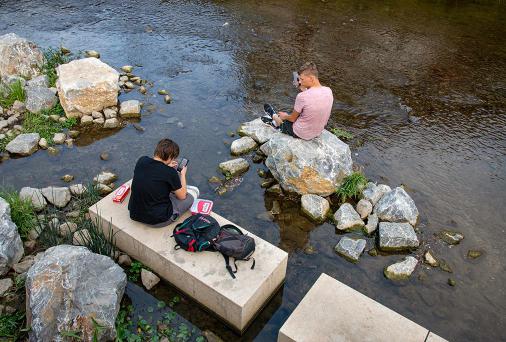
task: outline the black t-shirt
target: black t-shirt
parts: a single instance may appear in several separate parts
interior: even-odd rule
[[[130,212],[130,216],[133,220],[149,224],[155,224],[167,221],[171,217],[173,210],[171,201],[169,196],[171,192],[181,188],[181,183],[179,175],[175,169],[166,165],[161,162],[145,156],[138,160],[134,170],[134,174],[131,189],[131,194],[128,207]]]

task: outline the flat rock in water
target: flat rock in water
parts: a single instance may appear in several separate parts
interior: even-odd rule
[[[414,202],[402,187],[398,187],[383,195],[374,208],[374,211],[378,216],[381,221],[396,222],[409,222],[413,227],[417,223],[419,214],[418,210]]]
[[[383,197],[384,194],[391,191],[391,189],[388,185],[384,185],[382,184],[376,185],[375,183],[369,182],[366,187],[363,191],[363,198],[371,202],[372,205],[375,206],[379,200]]]
[[[61,104],[65,111],[67,117],[80,117],[84,115],[89,115],[95,111],[101,111],[105,108],[117,105],[119,88],[118,83],[119,73],[108,65],[96,58],[86,58],[75,60],[57,67],[58,79],[56,84]]]
[[[340,186],[346,176],[352,173],[352,161],[349,147],[330,132],[324,130],[320,136],[308,141],[301,139],[294,138],[288,135],[279,133],[272,136],[269,141],[262,145],[260,149],[267,157],[265,164],[284,189],[302,195],[311,193],[323,196],[327,196],[334,193],[336,188]]]
[[[433,254],[433,252],[429,251],[427,251],[424,255],[424,257],[425,263],[433,267],[435,267],[439,266],[439,263],[437,259]]]
[[[105,120],[104,127],[104,128],[108,129],[112,129],[117,128],[119,127],[119,123],[118,119],[114,118],[109,119]]]
[[[367,218],[372,211],[373,207],[370,201],[369,201],[365,199],[362,199],[357,203],[356,210],[359,214],[361,218],[362,219],[363,219]]]
[[[439,238],[448,244],[453,245],[459,244],[464,238],[464,235],[460,233],[452,231],[446,230],[444,230],[438,233]]]
[[[25,88],[26,96],[26,109],[33,113],[37,113],[43,110],[52,108],[56,104],[57,100],[56,95],[54,91],[48,88],[44,87],[35,87],[31,86]]]
[[[112,192],[113,190],[112,188],[107,185],[100,183],[96,184],[95,187],[96,189],[100,195],[106,195]]]
[[[417,236],[412,226],[408,223],[399,223],[379,222],[379,246],[381,250],[386,251],[397,251],[408,250],[416,248],[419,246],[419,241]]]
[[[404,258],[404,260],[396,263],[389,266],[384,269],[384,274],[388,279],[395,280],[404,280],[408,279],[415,269],[418,262],[418,260],[412,256],[408,256]]]
[[[27,156],[32,154],[38,150],[38,144],[41,136],[37,133],[28,133],[26,134],[21,134],[19,135],[7,144],[6,149],[9,153],[15,154],[23,156]]]
[[[71,199],[71,195],[70,191],[68,187],[46,187],[41,190],[44,196],[48,201],[50,203],[59,208],[63,208],[69,203]]]
[[[93,179],[94,183],[103,184],[107,185],[111,183],[117,179],[117,175],[111,172],[103,171]]]
[[[62,133],[55,133],[53,137],[53,142],[56,144],[63,144],[65,142],[66,138],[66,134]]]
[[[115,322],[127,281],[124,271],[109,257],[93,253],[86,248],[66,245],[60,245],[48,249],[34,264],[28,272],[26,282],[26,293],[27,323],[31,328],[29,335],[31,341],[63,341],[67,339],[62,332],[71,331],[79,331],[83,341],[92,341],[96,332],[94,320],[102,327],[98,331],[97,341],[115,340],[116,335]]]
[[[140,113],[141,109],[140,104],[140,102],[136,100],[129,100],[121,103],[119,113],[122,118],[138,118],[141,116]]]
[[[371,234],[376,230],[379,222],[379,220],[376,214],[371,214],[368,216],[367,223],[364,229],[365,233],[370,235]]]
[[[330,205],[328,201],[324,198],[317,195],[310,194],[306,194],[301,197],[301,204],[302,212],[306,214],[310,218],[315,221],[320,222],[324,221],[327,217],[328,212],[330,211]]]
[[[24,251],[23,245],[16,224],[11,219],[10,205],[4,199],[0,197],[0,276],[6,274],[14,264],[18,263],[22,258]]]
[[[75,184],[69,186],[69,189],[72,195],[76,196],[80,196],[86,192],[87,190],[86,186],[85,186],[82,184]]]
[[[265,143],[275,135],[280,133],[271,126],[261,122],[263,121],[259,118],[252,121],[244,123],[239,127],[238,132],[240,136],[246,136],[250,137],[258,143],[261,144]]]
[[[344,203],[334,214],[334,221],[337,229],[342,231],[349,230],[360,229],[364,227],[365,225],[359,215],[355,210],[352,205],[348,203]]]
[[[21,199],[26,200],[30,200],[33,206],[36,211],[40,211],[46,207],[47,206],[47,202],[45,198],[40,189],[28,187],[23,187],[20,191],[19,195]]]
[[[241,158],[237,158],[237,159],[230,160],[219,164],[219,168],[224,175],[235,176],[241,174],[249,170],[249,164],[245,159]]]
[[[344,257],[348,260],[353,262],[357,262],[360,256],[364,250],[366,245],[366,240],[362,239],[354,239],[344,236],[334,248],[336,252],[340,255]]]
[[[0,36],[0,76],[4,81],[10,76],[18,76],[26,79],[30,79],[40,74],[40,70],[44,62],[43,54],[40,50],[34,43],[30,42],[25,39],[18,36],[14,33],[11,33]]]
[[[234,155],[239,155],[247,153],[251,151],[257,147],[257,143],[250,137],[245,136],[239,139],[233,141],[231,145],[231,153]]]

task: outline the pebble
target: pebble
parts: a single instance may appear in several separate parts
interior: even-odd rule
[[[168,92],[164,89],[160,90],[158,92],[159,95],[168,95]]]
[[[170,104],[172,101],[172,99],[170,95],[165,95],[164,99],[165,103]]]
[[[220,177],[214,176],[210,178],[209,178],[208,182],[211,183],[220,183],[223,181],[219,178]]]
[[[281,213],[281,209],[280,205],[278,201],[273,201],[273,204],[271,210],[271,214],[274,215],[279,215]]]
[[[58,155],[60,151],[58,148],[54,147],[48,147],[48,149],[47,150],[49,155],[54,156]]]
[[[448,285],[452,286],[452,287],[456,286],[456,281],[454,279],[450,278],[448,280]]]
[[[225,194],[227,192],[227,188],[224,186],[220,186],[216,191],[217,194],[221,196]]]
[[[94,119],[103,118],[103,116],[101,112],[94,111],[93,113],[92,111],[92,116]]]
[[[124,65],[126,66],[122,66],[121,69],[123,71],[126,73],[131,73],[133,71],[134,67],[130,65]]]
[[[48,143],[46,139],[45,138],[41,138],[39,141],[39,147],[43,149],[47,149],[48,147]]]
[[[100,53],[94,50],[89,50],[85,51],[85,53],[86,57],[89,57],[100,58]]]
[[[108,152],[102,152],[100,155],[100,159],[105,161],[109,160],[110,156]]]
[[[76,130],[70,130],[68,133],[69,137],[72,138],[77,138],[79,136],[80,132]]]
[[[482,252],[478,250],[469,250],[467,254],[467,257],[473,259],[475,259],[481,256],[482,254]]]
[[[139,88],[139,92],[142,94],[146,94],[147,90],[144,86],[142,86]]]
[[[67,174],[61,177],[61,178],[63,181],[68,183],[72,181],[73,179],[74,181],[74,176],[69,174]]]
[[[131,82],[125,82],[124,86],[129,89],[134,89],[135,87],[135,85]]]
[[[138,123],[134,123],[132,124],[134,128],[138,131],[143,132],[145,131],[145,128],[139,124]]]

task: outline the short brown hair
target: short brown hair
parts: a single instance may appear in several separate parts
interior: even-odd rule
[[[311,62],[305,62],[299,69],[299,75],[303,73],[315,76],[317,79],[318,77],[318,70],[315,63]]]
[[[179,155],[179,146],[175,142],[170,139],[165,138],[159,141],[155,149],[154,154],[155,157],[158,157],[165,161],[170,159],[174,159],[178,157]]]

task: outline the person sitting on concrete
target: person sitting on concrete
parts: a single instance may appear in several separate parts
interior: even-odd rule
[[[299,70],[299,89],[302,91],[297,95],[292,113],[280,112],[276,113],[273,107],[268,104],[264,105],[264,110],[267,114],[261,119],[265,122],[271,124],[283,133],[306,140],[310,140],[320,135],[324,129],[329,119],[333,103],[333,97],[332,90],[328,87],[321,85],[318,76],[318,71],[316,65],[311,62],[306,62]]]
[[[131,187],[131,194],[128,206],[131,219],[157,227],[162,227],[171,223],[190,208],[194,200],[199,194],[197,187],[187,187],[186,175],[188,167],[184,166],[179,173],[176,169],[178,164],[177,158],[179,155],[179,146],[173,141],[169,139],[161,139],[155,149],[153,158],[146,156],[140,157],[135,166],[133,179]]]

